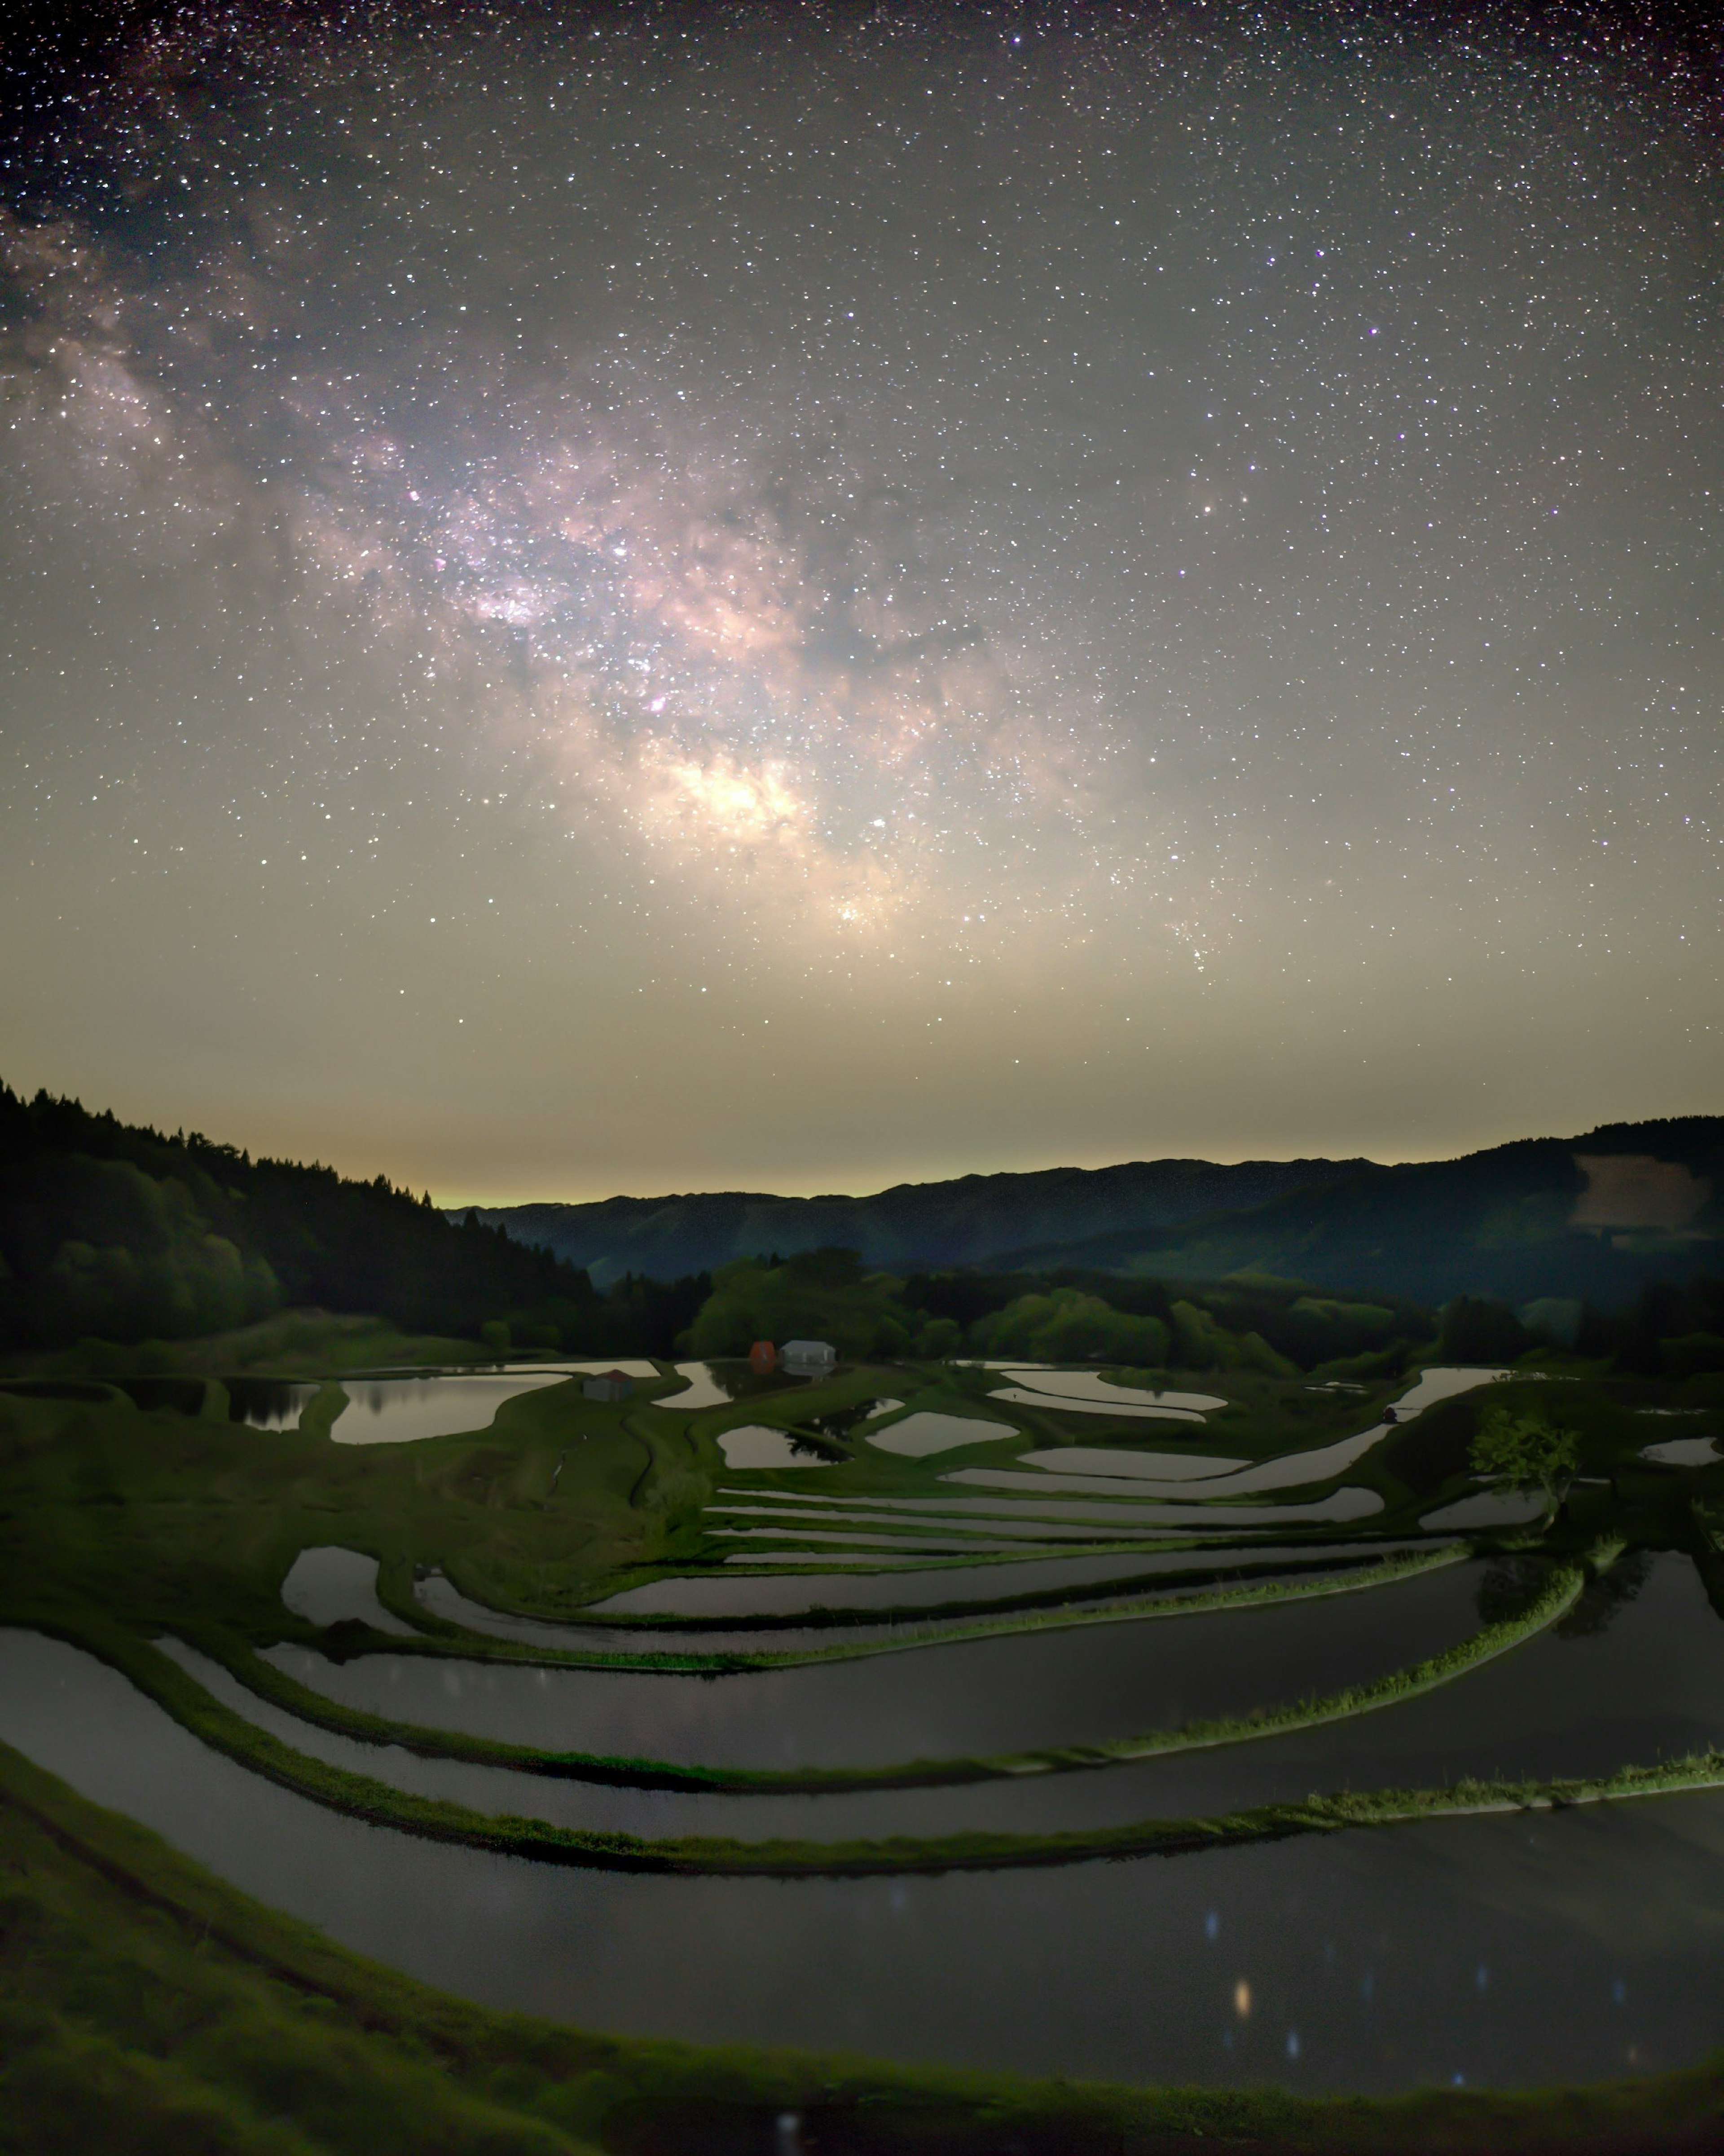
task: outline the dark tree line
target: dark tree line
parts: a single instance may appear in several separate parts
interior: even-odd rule
[[[378,1314],[403,1328],[478,1338],[487,1322],[548,1345],[582,1345],[603,1332],[606,1306],[582,1271],[470,1219],[459,1224],[383,1177],[358,1182],[322,1165],[260,1158],[195,1132],[167,1135],[41,1092],[28,1101],[0,1085],[0,1340],[11,1347],[54,1345],[89,1334],[120,1341],[187,1337],[244,1323],[288,1306]]]

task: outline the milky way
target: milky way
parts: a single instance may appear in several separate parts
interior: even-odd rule
[[[1703,52],[1596,16],[1420,23],[1383,10],[1224,10],[1154,11],[320,12],[196,11],[13,75],[3,191],[3,721],[0,765],[5,1075],[175,1123],[484,1198],[685,1187],[867,1188],[898,1176],[1179,1152],[1422,1152],[1719,1101],[1721,223],[1717,79]]]

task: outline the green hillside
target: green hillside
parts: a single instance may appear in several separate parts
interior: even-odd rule
[[[604,1280],[626,1269],[666,1278],[741,1260],[836,1246],[857,1251],[865,1266],[902,1273],[973,1267],[999,1272],[1074,1268],[1210,1281],[1242,1271],[1279,1276],[1352,1293],[1398,1295],[1434,1306],[1464,1293],[1521,1304],[1550,1297],[1620,1309],[1651,1281],[1724,1270],[1724,1117],[1696,1116],[1603,1127],[1578,1137],[1523,1140],[1444,1162],[1388,1166],[1357,1159],[1216,1163],[1177,1159],[900,1185],[872,1196],[793,1199],[732,1193],[491,1209],[480,1217],[526,1242],[543,1245]]]
[[[228,1333],[292,1306],[378,1315],[406,1332],[478,1339],[485,1326],[508,1327],[493,1339],[575,1344],[603,1332],[603,1307],[582,1270],[472,1219],[459,1224],[386,1180],[349,1181],[326,1167],[260,1158],[194,1133],[167,1136],[39,1092],[28,1101],[0,1085],[0,1351],[54,1347],[91,1337],[122,1343]]]

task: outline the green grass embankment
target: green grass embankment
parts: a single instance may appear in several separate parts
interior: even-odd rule
[[[239,1892],[133,1822],[91,1804],[14,1753],[0,1746],[0,2149],[13,2156],[100,2149],[105,2156],[607,2156],[771,2148],[782,2114],[798,2114],[806,2144],[834,2156],[1183,2156],[1219,2143],[1276,2156],[1316,2152],[1501,2152],[1501,2156],[1715,2147],[1724,2076],[1715,2065],[1648,2081],[1515,2095],[1443,2089],[1388,2100],[1302,2098],[1270,2091],[1131,2089],[602,2036],[469,2005],[359,1957]]]
[[[1050,1774],[1095,1770],[1144,1758],[1204,1749],[1311,1727],[1369,1712],[1448,1683],[1522,1643],[1566,1614],[1582,1590],[1583,1574],[1565,1569],[1526,1612],[1485,1626],[1467,1640],[1369,1683],[1241,1715],[1210,1718],[1096,1744],[1058,1747],[1013,1753],[900,1763],[871,1768],[741,1768],[542,1749],[393,1720],[345,1705],[299,1682],[227,1635],[207,1632],[186,1642],[208,1654],[256,1695],[310,1724],[363,1743],[400,1747],[413,1753],[597,1784],[699,1793],[814,1794],[960,1785]]]
[[[1049,1609],[1013,1611],[973,1620],[925,1624],[907,1635],[895,1631],[897,1623],[916,1620],[902,1613],[885,1612],[876,1637],[796,1650],[668,1650],[650,1653],[539,1645],[474,1631],[427,1610],[380,1568],[377,1595],[383,1606],[403,1619],[432,1628],[431,1640],[377,1639],[374,1645],[392,1652],[577,1668],[728,1675],[855,1660],[1036,1631],[1175,1617],[1356,1592],[1468,1560],[1474,1553],[1467,1544],[1457,1542],[1372,1563],[1363,1558],[1290,1578],[1284,1565],[1175,1575],[1157,1592],[1093,1607],[1066,1602]],[[1205,1585],[1205,1582],[1236,1580],[1244,1585]],[[1195,1592],[1184,1590],[1184,1581],[1198,1582]]]
[[[816,1630],[867,1627],[885,1634],[895,1625],[952,1625],[953,1638],[982,1635],[970,1620],[998,1620],[1002,1630],[1020,1629],[1018,1620],[1062,1625],[1106,1620],[1114,1612],[1073,1606],[1144,1589],[1145,1574],[1140,1567],[1112,1580],[1068,1584],[1004,1596],[928,1604],[818,1606],[799,1611],[684,1614],[593,1612],[577,1618],[546,1618],[531,1610],[484,1604],[500,1616],[577,1629],[584,1625],[606,1630],[672,1638],[683,1632]],[[1248,1545],[1195,1536],[1157,1542],[1157,1555],[1212,1548],[1219,1561],[1236,1550],[1241,1560],[1186,1573],[1158,1575],[1158,1594],[1183,1582],[1239,1580],[1286,1573],[1294,1557],[1253,1562]],[[428,1630],[472,1639],[474,1634],[379,1582],[380,1599],[395,1614]],[[1310,1549],[1326,1553],[1310,1568],[1367,1563],[1371,1544],[1362,1538],[1326,1536],[1309,1542]],[[942,1560],[938,1569],[989,1569],[1024,1561],[1009,1557]],[[724,1578],[796,1578],[800,1568],[787,1567],[757,1574],[726,1571]],[[871,1645],[859,1650],[848,1644],[832,1650],[803,1650],[810,1655],[883,1651]],[[1464,1543],[1445,1544],[1444,1560],[1470,1554]],[[1290,1537],[1281,1547],[1296,1551],[1306,1545]],[[879,1574],[853,1567],[849,1577],[875,1577]],[[926,1630],[902,1645],[924,1644]],[[675,1577],[691,1577],[686,1568]]]

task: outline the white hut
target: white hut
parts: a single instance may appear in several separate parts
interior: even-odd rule
[[[798,1339],[787,1341],[781,1350],[780,1358],[782,1367],[791,1374],[810,1376],[829,1374],[835,1367],[837,1358],[835,1348],[824,1341]]]

